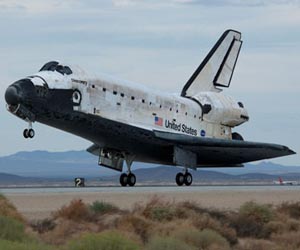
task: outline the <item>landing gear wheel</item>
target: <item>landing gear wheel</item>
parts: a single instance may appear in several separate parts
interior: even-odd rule
[[[185,179],[183,173],[178,173],[176,176],[176,182],[178,186],[182,186],[184,183]]]
[[[127,181],[129,186],[134,186],[136,182],[136,176],[134,174],[130,173],[129,172]]]
[[[184,183],[186,186],[190,186],[191,185],[193,180],[192,176],[188,171],[184,176]]]
[[[33,129],[29,129],[28,132],[28,136],[29,138],[33,138],[35,135],[35,131]]]
[[[124,174],[121,174],[120,178],[120,182],[121,186],[127,186],[128,182],[128,175],[126,173],[122,173]]]
[[[25,129],[23,132],[24,139],[25,137],[26,139],[29,138],[33,138],[35,135],[35,131],[34,130],[30,128],[31,129]]]
[[[23,137],[27,139],[28,137],[29,139],[28,130],[29,129],[25,129],[23,132]]]

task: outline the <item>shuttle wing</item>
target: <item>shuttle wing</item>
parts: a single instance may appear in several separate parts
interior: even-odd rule
[[[237,31],[231,30],[226,30],[208,54],[200,65],[196,70],[188,81],[183,88],[181,95],[182,96],[192,97],[202,91],[213,91],[217,92],[221,91],[220,87],[229,87],[242,44],[241,37],[241,33]]]
[[[210,138],[203,138],[180,134],[158,131],[154,131],[156,137],[169,142],[171,144],[177,145],[186,150],[193,152],[197,154],[197,166],[231,166],[238,165],[243,163],[265,159],[290,155],[296,153],[291,150],[288,147],[276,144],[262,143],[234,140],[230,140]]]

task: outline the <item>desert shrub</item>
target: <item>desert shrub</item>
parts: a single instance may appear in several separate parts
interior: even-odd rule
[[[248,217],[243,215],[239,215],[235,218],[233,218],[232,224],[233,226],[236,230],[238,236],[241,237],[247,237],[264,238],[268,238],[271,233],[271,228],[265,227],[264,223],[255,220],[251,217]]]
[[[13,242],[5,240],[0,239],[0,249],[7,250],[51,250],[55,249],[53,247],[44,245],[44,244],[32,242]]]
[[[178,206],[184,208],[184,210],[189,210],[194,212],[199,215],[206,214],[207,214],[211,217],[220,221],[227,221],[227,216],[226,212],[220,211],[216,209],[212,208],[206,208],[202,207],[198,204],[194,202],[190,201],[179,202]]]
[[[81,238],[71,241],[68,245],[67,249],[70,250],[100,250],[98,249],[105,250],[132,250],[139,249],[139,247],[133,242],[127,239],[116,232],[102,232],[104,233],[96,234],[92,233],[83,235]]]
[[[162,221],[167,220],[167,221],[172,220],[172,219],[174,216],[174,212],[172,208],[166,207],[153,207],[151,211],[150,212],[149,217],[154,220],[158,221]]]
[[[221,235],[214,231],[209,229],[206,229],[202,231],[199,231],[195,229],[185,230],[187,229],[182,229],[173,233],[172,236],[175,238],[185,242],[185,243],[194,247],[197,249],[210,249],[211,246],[218,247],[219,250],[226,249],[230,249],[229,244]]]
[[[42,233],[44,233],[50,231],[54,229],[56,225],[56,223],[51,219],[46,218],[46,219],[39,220],[31,222],[31,224],[30,225],[33,230],[36,231],[41,234]]]
[[[19,221],[24,222],[24,218],[23,217],[17,210],[12,203],[8,201],[6,197],[0,194],[0,216],[4,216],[13,218]]]
[[[95,213],[98,214],[112,213],[113,212],[119,211],[119,209],[114,205],[113,204],[102,201],[95,201],[94,203],[89,206],[90,210]]]
[[[238,215],[232,218],[232,223],[231,221],[232,226],[236,229],[238,236],[243,237],[250,237],[265,238],[269,237],[272,232],[269,228],[265,226],[273,217],[273,212],[269,206],[265,205],[260,205],[253,202],[246,202],[240,209]]]
[[[3,239],[13,241],[23,241],[27,237],[25,233],[24,226],[22,223],[12,218],[7,217],[3,216],[0,216],[0,239]]]
[[[293,232],[299,231],[300,227],[300,221],[295,219],[287,219],[284,221],[279,221],[277,220],[271,221],[264,226],[273,234],[279,234],[287,232]]]
[[[292,203],[286,202],[277,207],[277,211],[280,213],[286,214],[291,217],[295,219],[300,219],[300,202]]]
[[[192,225],[195,226],[198,230],[211,229],[217,232],[222,236],[228,240],[231,245],[237,244],[237,235],[235,229],[231,227],[230,220],[230,213],[225,211],[221,211],[211,208],[203,208],[198,204],[194,202],[190,201],[184,201],[176,204],[176,216],[178,216],[178,208],[184,210],[187,218],[191,221]],[[179,218],[185,218],[184,216]]]
[[[239,244],[233,249],[238,250],[285,250],[288,248],[284,248],[273,242],[267,240],[259,239],[244,239],[241,244]]]
[[[205,229],[198,234],[200,245],[200,249],[210,249],[211,246],[218,246],[220,250],[223,249],[230,249],[229,244],[226,239],[219,234],[215,231],[209,229]]]
[[[180,228],[184,228],[187,230],[193,229],[196,228],[192,226],[190,222],[191,221],[177,219],[176,221],[175,219],[171,221],[156,222],[158,221],[146,220],[151,222],[152,223],[148,230],[148,240],[154,237],[154,236],[167,237],[171,236],[173,232],[177,231]]]
[[[300,221],[295,219],[288,219],[289,220],[286,220],[285,224],[287,232],[288,231],[299,231],[300,227]]]
[[[146,207],[140,207],[136,208],[136,210],[140,210],[143,216],[150,219],[158,221],[167,221],[172,220],[175,216],[175,211],[174,204],[171,204],[168,202],[163,201],[159,198],[155,196],[144,206]]]
[[[117,229],[118,227],[118,229],[123,231],[132,232],[139,236],[140,240],[144,243],[148,240],[151,235],[151,230],[153,226],[153,223],[145,218],[138,215],[126,215],[118,221]]]
[[[217,220],[218,219],[212,218],[209,214],[206,213],[198,215],[192,217],[191,219],[192,223],[198,230],[211,229],[217,232],[227,239],[228,242],[232,245],[236,244],[237,242],[237,234],[234,228],[230,227],[230,225],[224,224]]]
[[[72,238],[77,237],[83,232],[96,232],[97,230],[97,225],[95,225],[91,223],[83,221],[79,222],[70,220],[59,219],[58,221],[57,219],[57,225],[53,230],[47,231],[42,234],[39,235],[39,239],[40,237],[45,243],[49,244],[60,245],[65,244],[68,240]]]
[[[211,228],[220,234],[223,237],[232,245],[236,244],[238,241],[238,239],[237,234],[235,229],[230,227],[231,226],[225,225],[221,225],[221,227],[215,228]]]
[[[281,233],[287,230],[286,224],[280,221],[272,221],[268,222],[265,226],[271,233]]]
[[[191,211],[189,211],[183,207],[178,204],[176,204],[175,208],[174,206],[174,211],[172,211],[174,215],[175,218],[184,219],[188,219],[190,217],[191,213]]]
[[[154,237],[147,243],[145,249],[148,250],[196,250],[197,248],[190,246],[184,242],[172,237]]]
[[[275,234],[271,236],[272,241],[281,246],[285,248],[283,249],[300,249],[300,232],[288,232],[280,234]]]
[[[265,223],[269,222],[273,217],[273,212],[270,206],[266,205],[261,205],[254,202],[247,202],[241,206],[239,212],[242,216],[247,216],[251,217],[257,221]]]
[[[220,234],[223,237],[232,245],[236,244],[238,241],[237,234],[234,228],[232,228],[227,225],[222,225],[221,228],[211,228]]]
[[[76,200],[72,200],[70,204],[66,206],[64,206],[60,209],[54,213],[54,217],[57,218],[62,218],[75,221],[87,221],[92,219],[92,216],[90,211],[88,208],[88,206],[83,203],[82,200],[78,199]]]

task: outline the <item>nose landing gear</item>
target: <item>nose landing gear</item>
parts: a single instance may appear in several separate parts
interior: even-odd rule
[[[23,132],[24,139],[25,137],[26,139],[29,138],[33,138],[35,134],[35,131],[32,129],[25,129]]]
[[[32,123],[33,122],[29,121],[29,128],[24,130],[23,133],[23,137],[27,139],[27,138],[31,138],[30,139],[34,137],[35,136],[35,132],[32,128]]]

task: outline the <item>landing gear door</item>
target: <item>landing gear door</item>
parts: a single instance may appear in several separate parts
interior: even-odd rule
[[[124,159],[120,153],[110,150],[105,149],[101,149],[100,152],[99,156],[99,160],[98,165],[99,165],[116,170],[122,172],[123,168]]]
[[[194,169],[196,169],[197,163],[197,155],[194,153],[190,151],[182,149],[182,148],[175,146],[174,149],[173,161],[176,165],[181,166],[188,167]]]

